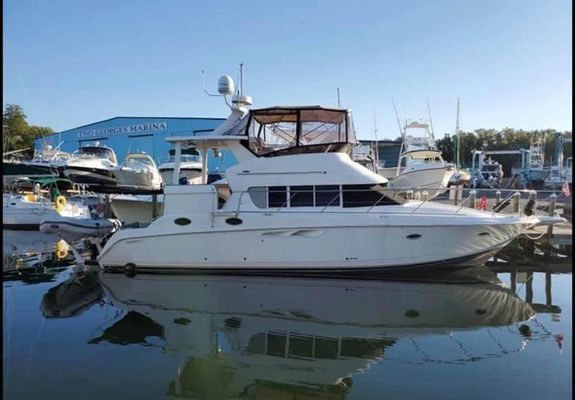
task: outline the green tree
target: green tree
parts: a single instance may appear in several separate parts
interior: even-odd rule
[[[22,107],[14,104],[7,104],[3,113],[3,141],[4,145],[3,150],[5,152],[14,150],[29,149],[22,153],[29,156],[33,155],[34,139],[46,135],[53,133],[52,129],[48,127],[29,125],[26,120],[27,117]]]

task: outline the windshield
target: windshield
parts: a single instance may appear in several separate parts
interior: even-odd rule
[[[265,155],[289,149],[316,146],[323,146],[347,144],[356,142],[352,124],[348,112],[344,110],[330,110],[317,107],[300,109],[280,108],[257,110],[252,111],[248,126],[249,149],[257,155]],[[338,149],[329,149],[329,151],[338,151]]]
[[[116,164],[116,158],[114,153],[111,149],[104,147],[98,147],[86,146],[78,149],[75,153],[76,155],[92,157],[101,158],[107,159]]]

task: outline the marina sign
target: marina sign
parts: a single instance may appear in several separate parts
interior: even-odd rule
[[[107,136],[122,134],[127,134],[143,132],[147,132],[162,131],[168,128],[168,121],[163,121],[161,122],[147,123],[127,126],[119,127],[112,127],[96,129],[86,130],[78,132],[77,135],[78,138],[86,138],[106,135]]]

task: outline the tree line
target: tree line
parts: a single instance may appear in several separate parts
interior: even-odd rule
[[[560,134],[564,137],[572,138],[572,132],[560,132],[552,129],[540,130],[518,130],[510,128],[506,128],[501,130],[489,129],[478,129],[472,132],[459,132],[460,153],[460,165],[467,167],[471,166],[472,158],[472,150],[492,151],[497,150],[512,150],[529,149],[533,140],[542,139],[545,163],[549,165],[555,162],[555,146]],[[437,139],[436,143],[446,161],[456,163],[457,136],[446,134],[443,138]],[[565,159],[572,156],[572,146],[564,144],[562,148]]]
[[[471,163],[472,150],[482,150],[486,151],[497,150],[510,150],[529,149],[531,142],[540,137],[544,144],[544,155],[547,165],[553,161],[558,131],[550,129],[544,130],[533,130],[529,131],[518,129],[506,128],[502,130],[488,129],[478,129],[472,132],[459,132],[460,154],[460,165],[469,167]],[[21,153],[25,158],[33,155],[34,140],[40,137],[52,134],[53,130],[49,127],[29,125],[26,120],[27,116],[21,106],[14,104],[6,104],[3,114],[3,145],[4,153],[15,150],[28,149]],[[448,162],[455,162],[457,137],[453,135],[445,134],[443,138],[436,140],[437,146],[442,152],[443,158]],[[564,158],[572,156],[572,146],[563,146]],[[572,132],[561,132],[564,136],[571,137]]]
[[[28,158],[32,157],[34,152],[34,139],[51,134],[54,132],[50,127],[31,125],[26,121],[27,117],[22,107],[15,104],[7,104],[4,109],[3,114],[3,153],[5,154],[12,151],[23,150],[23,151],[13,155]]]

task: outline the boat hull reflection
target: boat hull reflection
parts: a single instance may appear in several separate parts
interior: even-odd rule
[[[439,282],[405,282],[401,281],[200,276],[170,276],[138,275],[132,278],[117,274],[101,273],[100,278],[103,288],[114,305],[126,311],[125,317],[106,329],[100,337],[92,339],[90,343],[144,344],[154,335],[165,342],[164,349],[184,362],[175,369],[177,376],[168,386],[168,394],[196,398],[202,393],[217,393],[226,398],[248,393],[275,397],[287,393],[325,396],[331,394],[345,395],[352,383],[351,374],[363,371],[373,363],[383,360],[385,353],[399,341],[427,335],[447,335],[456,330],[475,330],[482,327],[504,326],[531,318],[535,312],[511,291],[497,283],[458,278]]]

